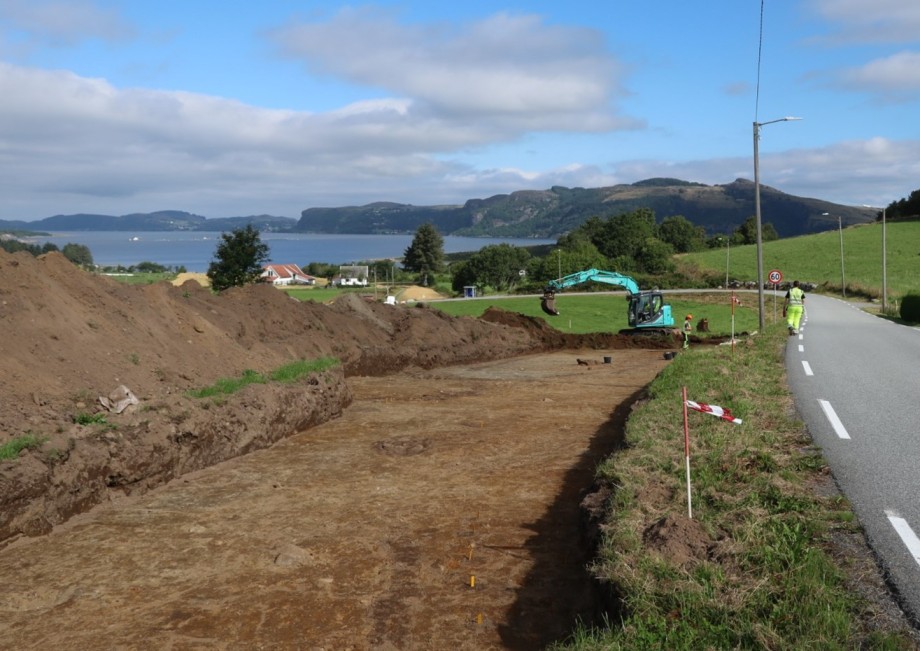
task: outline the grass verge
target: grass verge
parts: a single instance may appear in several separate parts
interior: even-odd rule
[[[203,398],[233,394],[251,384],[265,384],[270,382],[291,383],[311,373],[324,371],[339,364],[339,360],[331,357],[325,357],[312,360],[299,360],[282,366],[266,375],[250,369],[245,370],[240,377],[220,379],[210,386],[187,392],[190,397]]]
[[[31,434],[28,434],[16,437],[0,445],[0,461],[17,458],[22,450],[40,447],[44,441],[42,438]]]
[[[613,487],[601,548],[592,570],[598,579],[612,588],[620,607],[619,617],[602,628],[580,626],[560,649],[592,650],[639,649],[914,649],[907,630],[879,630],[874,606],[850,588],[843,564],[833,556],[831,541],[837,535],[860,535],[849,505],[833,491],[817,491],[817,486],[828,481],[826,465],[794,413],[792,400],[785,383],[784,351],[788,338],[781,326],[771,326],[766,333],[731,351],[729,347],[702,347],[680,355],[650,386],[650,399],[633,412],[626,430],[627,446],[598,467],[599,480]],[[693,517],[688,519],[681,389],[685,385],[690,400],[726,407],[745,422],[738,426],[699,412],[689,411]]]

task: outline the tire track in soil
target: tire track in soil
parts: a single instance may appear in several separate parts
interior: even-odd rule
[[[77,517],[45,537],[18,541],[0,552],[0,639],[7,648],[154,649],[534,649],[570,633],[578,615],[590,622],[597,601],[587,572],[579,504],[592,481],[596,463],[619,444],[624,415],[639,391],[666,365],[660,351],[622,350],[553,353],[381,377],[350,378],[356,400],[340,419],[298,434],[270,448],[183,477],[145,495],[118,500]],[[611,354],[615,363],[583,367],[575,360]]]

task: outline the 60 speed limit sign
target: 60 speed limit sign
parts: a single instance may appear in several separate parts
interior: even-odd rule
[[[769,282],[772,284],[780,284],[783,278],[782,273],[778,270],[771,270],[768,275]]]

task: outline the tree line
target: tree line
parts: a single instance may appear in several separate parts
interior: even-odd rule
[[[466,287],[490,288],[497,291],[512,291],[520,285],[544,284],[548,280],[586,269],[597,268],[625,273],[658,276],[675,271],[672,255],[724,246],[756,243],[756,219],[752,216],[730,234],[719,234],[707,237],[705,230],[682,216],[670,216],[657,224],[653,210],[639,209],[611,217],[593,217],[559,239],[549,255],[535,258],[527,249],[505,244],[489,245],[472,254],[465,260],[453,263],[449,268],[452,289],[459,293]],[[431,223],[420,225],[402,261],[402,267],[424,281],[445,271],[443,239]],[[778,239],[778,234],[771,224],[764,224],[763,239],[767,241]]]
[[[0,248],[10,253],[25,251],[36,257],[47,253],[59,251],[69,260],[76,265],[88,267],[93,265],[93,258],[89,248],[83,244],[67,243],[61,248],[49,241],[41,245],[25,242],[15,239],[0,239]]]
[[[448,282],[457,293],[470,286],[506,292],[524,285],[544,284],[548,280],[590,268],[596,268],[637,275],[660,276],[674,271],[673,254],[732,244],[750,244],[756,242],[756,224],[753,216],[731,234],[707,236],[704,229],[680,215],[667,217],[657,224],[653,210],[644,208],[610,217],[592,217],[559,239],[548,255],[535,257],[528,249],[505,244],[489,245],[447,266],[443,238],[432,223],[419,225],[401,261],[401,271],[414,275],[413,280],[426,287]],[[222,235],[207,274],[215,291],[257,282],[269,257],[269,246],[262,241],[256,228],[250,224]],[[92,255],[87,246],[67,243],[61,252],[76,265],[93,267]],[[26,250],[37,255],[58,249],[54,244],[35,245],[12,240],[3,240],[0,244],[9,251]],[[312,261],[305,268],[308,274],[322,277],[334,274],[338,266]],[[389,261],[371,263],[375,277],[389,278],[396,275],[395,265]],[[129,269],[133,271],[166,271],[161,265],[145,262]],[[764,240],[779,239],[772,225],[766,224],[763,229]]]

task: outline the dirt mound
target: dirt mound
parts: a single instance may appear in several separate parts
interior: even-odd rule
[[[395,295],[398,302],[421,301],[445,298],[441,294],[430,288],[414,285],[401,290]]]
[[[173,279],[172,284],[179,287],[189,280],[197,282],[200,285],[204,287],[210,287],[211,284],[210,279],[207,274],[201,273],[184,272],[177,275],[176,279]]]
[[[339,415],[352,398],[344,379],[349,375],[382,375],[410,367],[428,368],[510,357],[530,352],[571,347],[611,348],[656,347],[611,335],[565,335],[540,321],[492,309],[484,319],[456,318],[430,308],[386,305],[347,294],[331,305],[296,301],[270,285],[259,284],[215,294],[195,282],[133,286],[79,270],[57,252],[36,258],[24,253],[11,255],[0,251],[0,348],[4,371],[0,376],[0,444],[30,436],[43,443],[11,461],[0,461],[0,541],[21,533],[37,534],[115,494],[141,492],[179,475],[267,445],[298,430]],[[341,366],[292,384],[255,384],[224,400],[191,398],[187,392],[252,371],[266,374],[291,361],[327,357],[340,359]],[[140,402],[119,414],[105,411],[99,401],[124,385]]]
[[[649,526],[643,533],[643,541],[646,547],[655,551],[672,562],[684,566],[694,565],[706,559],[713,542],[698,521],[690,519],[674,514],[669,514]]]
[[[564,333],[553,328],[545,320],[517,313],[510,312],[489,306],[482,316],[482,320],[521,329],[528,333],[549,348],[564,349],[590,348],[595,349],[665,349],[674,348],[676,340],[683,341],[677,332],[678,338],[656,335],[648,335],[601,333],[592,333],[584,334]]]

